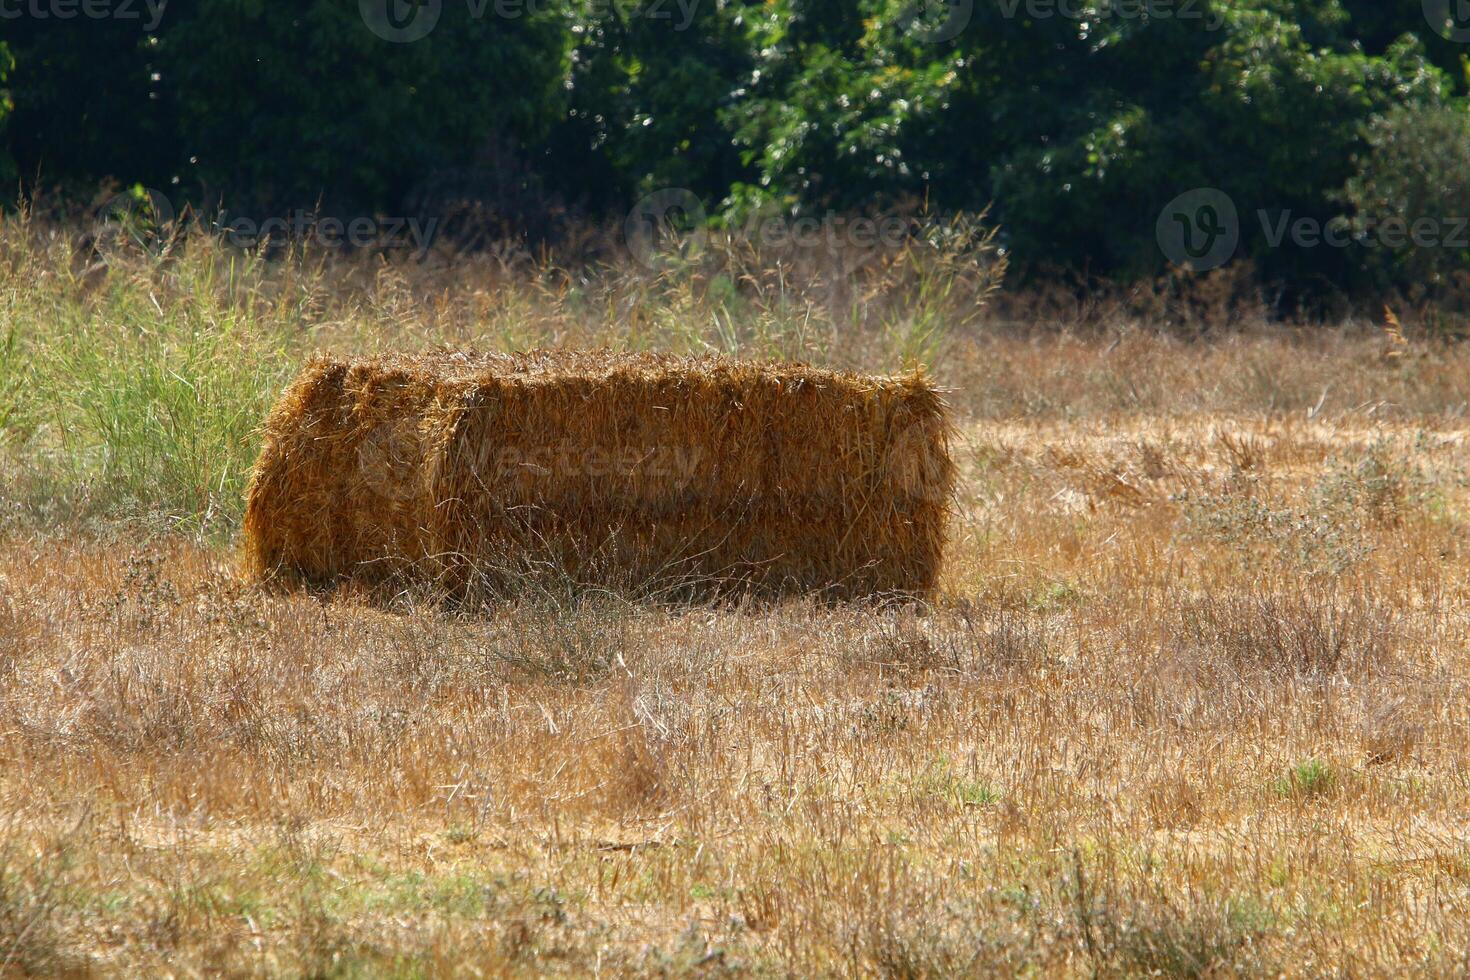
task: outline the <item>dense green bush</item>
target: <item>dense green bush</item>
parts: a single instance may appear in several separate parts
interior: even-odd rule
[[[1227,191],[1244,215],[1240,255],[1253,257],[1268,276],[1303,281],[1327,271],[1341,277],[1343,254],[1270,247],[1253,215],[1260,210],[1328,221],[1336,211],[1328,196],[1350,176],[1349,157],[1361,144],[1361,126],[1374,114],[1400,104],[1440,104],[1448,83],[1412,32],[1396,38],[1376,54],[1365,51],[1337,2],[1279,3],[1257,0],[1194,5],[1193,15],[1151,20],[1114,16],[1088,23],[1064,17],[1007,16],[1011,3],[977,3],[969,26],[946,44],[916,44],[902,2],[871,2],[852,8],[848,21],[813,30],[804,5],[776,0],[758,25],[759,48],[768,54],[761,84],[732,111],[738,137],[758,171],[757,188],[737,187],[731,201],[743,206],[752,194],[814,205],[853,206],[899,190],[924,195],[938,207],[976,209],[994,199],[1005,237],[1022,266],[1044,263],[1128,274],[1152,273],[1162,261],[1152,232],[1162,206],[1182,191],[1207,186]]]
[[[1470,113],[1458,108],[1415,109],[1400,107],[1373,121],[1367,130],[1367,148],[1342,193],[1342,199],[1351,209],[1352,232],[1364,244],[1364,260],[1379,278],[1379,285],[1417,288],[1431,294],[1454,285],[1454,274],[1470,271]],[[1408,229],[1407,241],[1398,236],[1398,229]],[[1423,228],[1416,237],[1414,227]]]
[[[559,121],[540,158],[540,168],[565,195],[597,207],[626,208],[631,197],[661,188],[681,186],[714,203],[745,171],[720,110],[740,99],[738,91],[751,70],[755,59],[743,21],[744,4],[687,0],[607,0],[569,11],[572,39],[566,116]]]

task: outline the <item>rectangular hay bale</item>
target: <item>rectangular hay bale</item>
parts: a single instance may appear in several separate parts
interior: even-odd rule
[[[585,351],[542,351],[515,355],[445,351],[350,360],[316,356],[273,408],[247,494],[244,546],[247,571],[259,579],[283,573],[319,582],[347,575],[372,582],[405,575],[455,593],[512,586],[517,576],[551,570],[574,581],[653,590],[681,587],[697,593],[819,593],[834,597],[927,593],[936,586],[954,480],[947,409],[937,389],[922,376],[870,377],[792,364]]]

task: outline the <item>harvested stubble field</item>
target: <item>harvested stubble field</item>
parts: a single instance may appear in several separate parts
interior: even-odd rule
[[[931,609],[812,603],[681,605],[538,593],[480,609],[451,609],[410,593],[385,606],[352,591],[272,594],[240,584],[234,540],[254,425],[308,350],[590,342],[689,349],[689,336],[628,333],[617,309],[688,323],[710,295],[673,281],[608,278],[597,295],[527,273],[461,295],[399,282],[392,266],[351,290],[339,283],[364,270],[233,269],[208,254],[79,275],[62,245],[27,236],[0,249],[8,321],[0,607],[0,954],[10,972],[345,975],[662,974],[1444,975],[1470,969],[1467,548],[1470,358],[1461,348],[1352,325],[1310,332],[1255,325],[1188,342],[1125,320],[1089,333],[1022,333],[982,323],[950,333],[936,368],[957,413],[958,507],[939,597]],[[758,293],[726,346],[803,343],[813,359],[883,370],[903,354],[904,340],[869,324],[830,324],[842,347],[793,338],[820,316],[778,326]]]

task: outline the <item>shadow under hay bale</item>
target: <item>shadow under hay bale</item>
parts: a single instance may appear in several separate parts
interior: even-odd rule
[[[935,587],[954,481],[947,410],[936,388],[919,374],[894,379],[860,376],[796,365],[645,354],[556,351],[509,355],[468,352],[391,355],[348,361],[316,356],[273,408],[247,494],[244,542],[246,570],[258,580],[282,575],[321,583],[345,576],[371,583],[411,581],[457,596],[514,592],[528,577],[652,593],[724,594],[814,592],[834,598],[924,593]]]

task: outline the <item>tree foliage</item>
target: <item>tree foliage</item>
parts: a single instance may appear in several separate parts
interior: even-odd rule
[[[1124,277],[1156,274],[1165,262],[1153,233],[1161,207],[1184,190],[1210,186],[1228,193],[1241,212],[1239,257],[1251,259],[1266,279],[1305,289],[1355,283],[1364,261],[1359,251],[1274,244],[1266,227],[1282,215],[1327,223],[1367,191],[1390,192],[1383,170],[1410,119],[1463,120],[1469,46],[1443,36],[1418,0],[958,0],[488,0],[377,0],[402,15],[433,8],[439,21],[422,39],[397,44],[373,32],[364,13],[376,0],[307,0],[287,7],[261,0],[204,0],[167,9],[151,31],[122,20],[8,21],[14,106],[2,147],[28,184],[83,192],[107,179],[162,188],[181,199],[261,212],[295,207],[407,213],[445,199],[438,187],[506,209],[507,185],[524,199],[571,201],[592,214],[619,214],[639,195],[664,187],[689,188],[717,221],[775,208],[792,214],[915,206],[973,212],[989,207],[1019,271],[1067,268]]]
[[[1367,252],[1363,261],[1382,284],[1407,283],[1429,293],[1453,285],[1454,274],[1470,272],[1470,151],[1470,114],[1460,109],[1439,108],[1424,110],[1400,107],[1375,120],[1367,130],[1366,147],[1340,197],[1350,210],[1353,234]],[[1400,236],[1404,228],[1411,245],[1417,237],[1420,247],[1388,248],[1383,239]]]
[[[14,163],[6,147],[5,137],[8,118],[14,107],[9,90],[5,85],[14,66],[13,59],[6,45],[0,41],[0,181],[8,183],[15,178]]]

